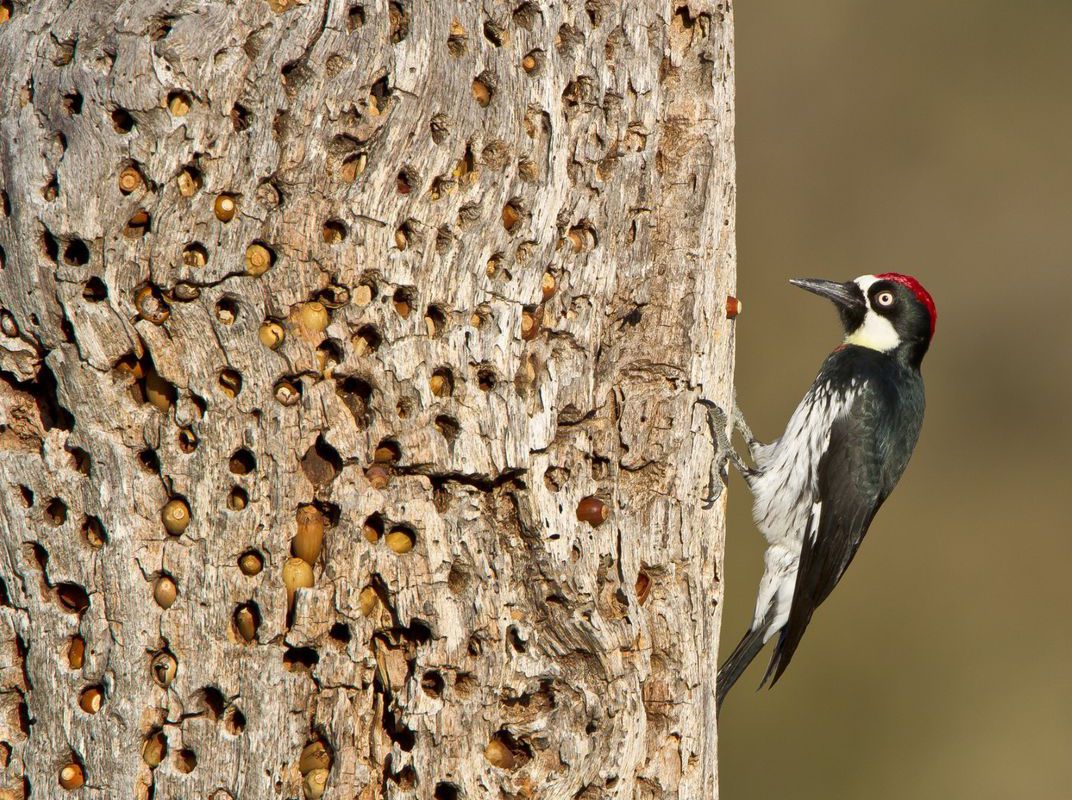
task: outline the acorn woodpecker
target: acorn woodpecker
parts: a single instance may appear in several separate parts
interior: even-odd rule
[[[782,437],[767,445],[758,443],[738,415],[733,424],[744,434],[754,466],[749,468],[732,450],[720,412],[708,417],[719,441],[722,470],[729,460],[741,471],[754,497],[753,516],[768,545],[752,626],[717,673],[717,704],[720,709],[725,695],[766,643],[777,636],[773,654],[762,684],[774,684],[785,671],[817,607],[830,595],[854,556],[876,512],[894,488],[908,462],[919,435],[924,415],[924,387],[919,368],[933,337],[937,313],[933,298],[914,277],[895,273],[862,276],[846,283],[815,279],[791,280],[792,284],[835,302],[846,333],[844,342],[826,358],[815,381],[791,417]]]

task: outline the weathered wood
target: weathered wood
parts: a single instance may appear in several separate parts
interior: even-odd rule
[[[714,684],[724,507],[701,511],[710,451],[696,397],[731,400],[733,331],[723,309],[735,281],[732,32],[729,4],[702,0],[446,2],[12,0],[0,29],[0,323],[0,796],[214,798],[323,797],[708,798],[717,796]],[[84,640],[84,660],[70,657],[75,636]]]

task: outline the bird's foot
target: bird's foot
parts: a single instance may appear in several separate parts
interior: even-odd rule
[[[734,430],[740,430],[748,445],[750,455],[754,453],[754,448],[758,444],[744,420],[735,407],[733,414],[733,428],[730,427],[730,422],[725,411],[715,403],[704,398],[700,398],[696,402],[706,408],[708,427],[716,451],[710,465],[707,493],[702,502],[705,509],[711,508],[720,497],[725,488],[725,482],[728,472],[728,466],[731,462],[743,475],[749,475],[752,471],[734,449],[730,438]]]

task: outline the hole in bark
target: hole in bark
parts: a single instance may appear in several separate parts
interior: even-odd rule
[[[509,731],[502,729],[493,735],[485,750],[485,756],[493,765],[502,769],[513,770],[524,766],[532,758],[532,751],[527,743],[514,737]]]
[[[389,439],[383,439],[376,447],[373,454],[373,459],[375,462],[388,463],[395,462],[399,460],[401,456],[401,450],[399,445],[395,440]]]
[[[397,228],[394,236],[395,246],[401,251],[407,250],[415,241],[415,233],[412,220],[408,220]]]
[[[536,23],[542,18],[542,14],[536,5],[531,2],[525,2],[518,6],[513,13],[513,20],[516,25],[526,30],[531,30]]]
[[[344,181],[350,183],[354,182],[359,176],[363,174],[367,166],[368,156],[363,150],[355,153],[352,153],[343,158],[339,171],[339,177]]]
[[[138,457],[139,464],[148,472],[153,473],[160,473],[160,464],[158,456],[154,449],[145,449],[139,452]]]
[[[92,277],[83,286],[82,297],[89,302],[100,302],[106,299],[108,294],[107,288],[103,281],[97,277]]]
[[[373,390],[372,384],[356,376],[348,376],[338,382],[336,391],[342,401],[350,412],[359,428],[366,428],[370,422],[371,410],[371,401]]]
[[[57,263],[59,251],[59,245],[57,240],[47,228],[42,229],[41,244],[42,252],[46,259],[53,263]]]
[[[259,574],[263,568],[263,556],[256,550],[251,549],[243,552],[239,557],[238,562],[240,570],[243,574],[249,577]]]
[[[252,601],[237,606],[232,616],[232,622],[242,642],[255,642],[261,622],[261,617],[258,605]]]
[[[433,800],[462,800],[463,796],[460,788],[456,784],[444,782],[441,782],[436,784],[433,796]]]
[[[52,498],[47,505],[45,511],[45,519],[53,526],[60,526],[67,520],[67,506],[64,501],[58,498]]]
[[[452,371],[445,366],[435,370],[429,380],[429,386],[433,395],[437,397],[449,397],[453,394],[454,388],[454,379]]]
[[[527,652],[527,642],[521,638],[520,632],[516,626],[510,626],[507,631],[507,639],[512,649],[519,653],[523,653]]]
[[[79,696],[79,707],[88,714],[95,714],[99,711],[104,699],[104,694],[103,687],[98,685],[88,687],[81,692]]]
[[[225,699],[221,691],[216,686],[205,686],[200,691],[200,701],[204,708],[204,712],[208,718],[215,722],[219,720],[223,715],[226,705]]]
[[[135,121],[129,112],[122,108],[116,108],[111,113],[111,118],[114,130],[120,134],[126,134],[131,132],[135,125]]]
[[[435,670],[429,670],[424,673],[421,679],[421,686],[423,691],[431,697],[435,698],[439,698],[442,694],[445,684],[442,674]]]
[[[302,396],[303,388],[300,378],[294,377],[289,379],[285,378],[278,381],[273,388],[273,396],[278,403],[286,407],[295,406],[300,402]]]
[[[427,310],[425,317],[426,329],[429,336],[436,337],[440,335],[445,331],[447,324],[447,317],[445,312],[439,305],[430,305]]]
[[[232,708],[229,712],[225,721],[225,727],[228,733],[233,736],[237,736],[242,734],[246,728],[247,722],[245,715],[237,708]]]
[[[473,657],[478,657],[482,655],[483,651],[483,643],[480,634],[472,634],[467,643],[467,653]]]
[[[128,220],[124,228],[123,235],[128,238],[134,239],[144,237],[151,229],[151,218],[148,212],[141,208],[133,214]]]
[[[435,114],[430,121],[430,132],[434,143],[438,145],[444,143],[450,132],[450,121],[448,116],[444,114]]]
[[[485,367],[479,370],[477,376],[478,386],[481,390],[486,392],[494,389],[497,380],[494,371],[490,368]]]
[[[352,638],[352,634],[348,625],[342,622],[337,622],[329,629],[329,637],[336,642],[344,645],[350,642]]]
[[[370,89],[370,94],[368,104],[368,108],[370,115],[375,116],[384,112],[387,107],[391,93],[387,75],[384,75],[374,82]]]
[[[532,50],[523,57],[521,65],[525,72],[530,75],[537,75],[541,72],[546,59],[544,51],[538,48]]]
[[[337,450],[328,443],[321,434],[304,455],[301,462],[302,470],[306,477],[314,487],[322,487],[332,482],[342,470],[343,462]]]
[[[227,368],[221,371],[219,375],[219,385],[224,394],[234,399],[242,391],[242,376],[235,370]]]
[[[241,132],[249,129],[249,111],[242,105],[236,102],[231,110],[230,115],[233,127],[236,132]]]
[[[87,515],[84,519],[81,527],[81,531],[84,539],[93,548],[98,549],[102,547],[107,543],[108,539],[106,532],[101,522],[97,517]]]
[[[80,614],[84,612],[89,605],[89,597],[84,588],[78,584],[70,583],[61,583],[56,586],[57,596],[62,607],[67,611],[71,613]]]
[[[399,194],[406,195],[410,194],[413,189],[413,179],[408,169],[403,169],[397,175],[395,184],[396,190]]]
[[[227,502],[227,507],[232,511],[238,512],[244,510],[248,505],[248,494],[246,490],[241,487],[236,486],[231,489],[228,495]]]
[[[318,664],[319,656],[315,649],[308,647],[291,647],[283,654],[283,662],[284,668],[291,672],[302,671],[310,671]]]
[[[460,425],[456,419],[448,415],[440,415],[435,418],[434,423],[438,431],[449,443],[454,441],[460,432]]]
[[[229,459],[228,466],[230,473],[237,475],[246,475],[253,471],[256,467],[256,460],[254,454],[248,449],[242,448],[234,452]]]
[[[74,91],[64,95],[62,105],[65,113],[71,116],[81,114],[83,106],[83,96],[79,91]]]
[[[402,524],[394,526],[386,536],[385,540],[389,548],[394,552],[398,554],[404,554],[410,552],[415,546],[417,537],[416,532],[412,527]]]
[[[366,17],[365,9],[363,5],[352,5],[349,9],[347,15],[347,26],[349,33],[365,25]]]
[[[207,263],[209,255],[206,249],[200,242],[195,242],[186,246],[183,250],[182,257],[182,261],[185,266],[192,268],[203,268]]]
[[[374,325],[366,325],[360,328],[352,341],[355,351],[358,356],[374,353],[379,347],[382,341],[382,337]]]
[[[176,768],[180,773],[189,774],[197,767],[197,758],[195,752],[189,749],[182,749],[176,754],[175,761]]]
[[[443,255],[447,254],[453,245],[456,237],[449,226],[441,226],[437,231],[436,235],[435,246],[436,251],[439,255]]]
[[[226,297],[221,299],[216,303],[215,310],[216,316],[220,323],[229,326],[233,324],[237,320],[239,313],[239,303],[233,298]]]
[[[375,513],[366,518],[362,528],[363,534],[369,542],[376,543],[383,537],[385,529],[385,525],[383,517],[379,513]]]
[[[198,445],[199,441],[196,435],[193,431],[188,428],[181,428],[177,435],[177,441],[180,451],[186,454],[190,454],[195,451]]]
[[[151,731],[144,741],[142,749],[142,757],[143,761],[150,769],[154,769],[162,763],[166,757],[168,749],[166,736],[161,729],[156,728]]]
[[[447,41],[447,45],[448,53],[454,57],[460,57],[466,52],[467,46],[467,34],[465,29],[457,20],[453,20],[451,24]]]
[[[401,2],[390,2],[389,7],[390,39],[392,44],[396,44],[402,41],[408,36],[410,27],[410,20],[408,15]]]
[[[167,96],[167,107],[172,115],[178,117],[184,116],[189,113],[192,105],[192,101],[190,97],[186,92],[179,90],[171,90]]]
[[[31,508],[34,504],[34,493],[30,488],[24,485],[20,485],[18,487],[22,501],[26,508]]]
[[[406,288],[399,288],[393,295],[392,301],[395,312],[404,319],[409,317],[414,304],[414,299],[413,290]]]
[[[340,220],[332,218],[326,221],[323,226],[322,235],[324,242],[330,245],[338,244],[344,241],[347,236],[347,226]]]
[[[483,32],[485,39],[497,48],[504,45],[505,29],[493,20],[487,19],[483,26]]]
[[[318,367],[325,377],[330,378],[334,370],[343,359],[344,357],[342,348],[338,341],[333,339],[327,339],[317,346],[316,352]]]
[[[80,266],[87,264],[90,259],[90,252],[85,242],[79,239],[72,239],[67,245],[64,251],[63,258],[68,265]]]
[[[67,658],[68,666],[71,670],[79,670],[84,666],[85,646],[85,640],[79,634],[71,637],[68,643],[66,654]]]
[[[68,444],[65,448],[71,456],[72,467],[81,474],[86,475],[90,475],[91,465],[91,459],[89,453],[83,449],[79,447]]]
[[[199,191],[203,185],[203,180],[201,172],[198,168],[192,165],[186,165],[179,173],[177,180],[180,195],[187,198],[191,197]]]
[[[474,79],[471,86],[472,95],[476,101],[481,107],[485,108],[489,106],[494,94],[494,83],[489,73],[486,70]]]

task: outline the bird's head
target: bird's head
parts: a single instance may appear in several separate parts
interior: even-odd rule
[[[791,284],[832,300],[837,306],[846,332],[845,343],[881,351],[895,353],[918,367],[933,338],[937,315],[936,306],[930,294],[914,277],[897,273],[884,273],[877,275],[865,275],[844,283],[818,279],[793,279]]]

